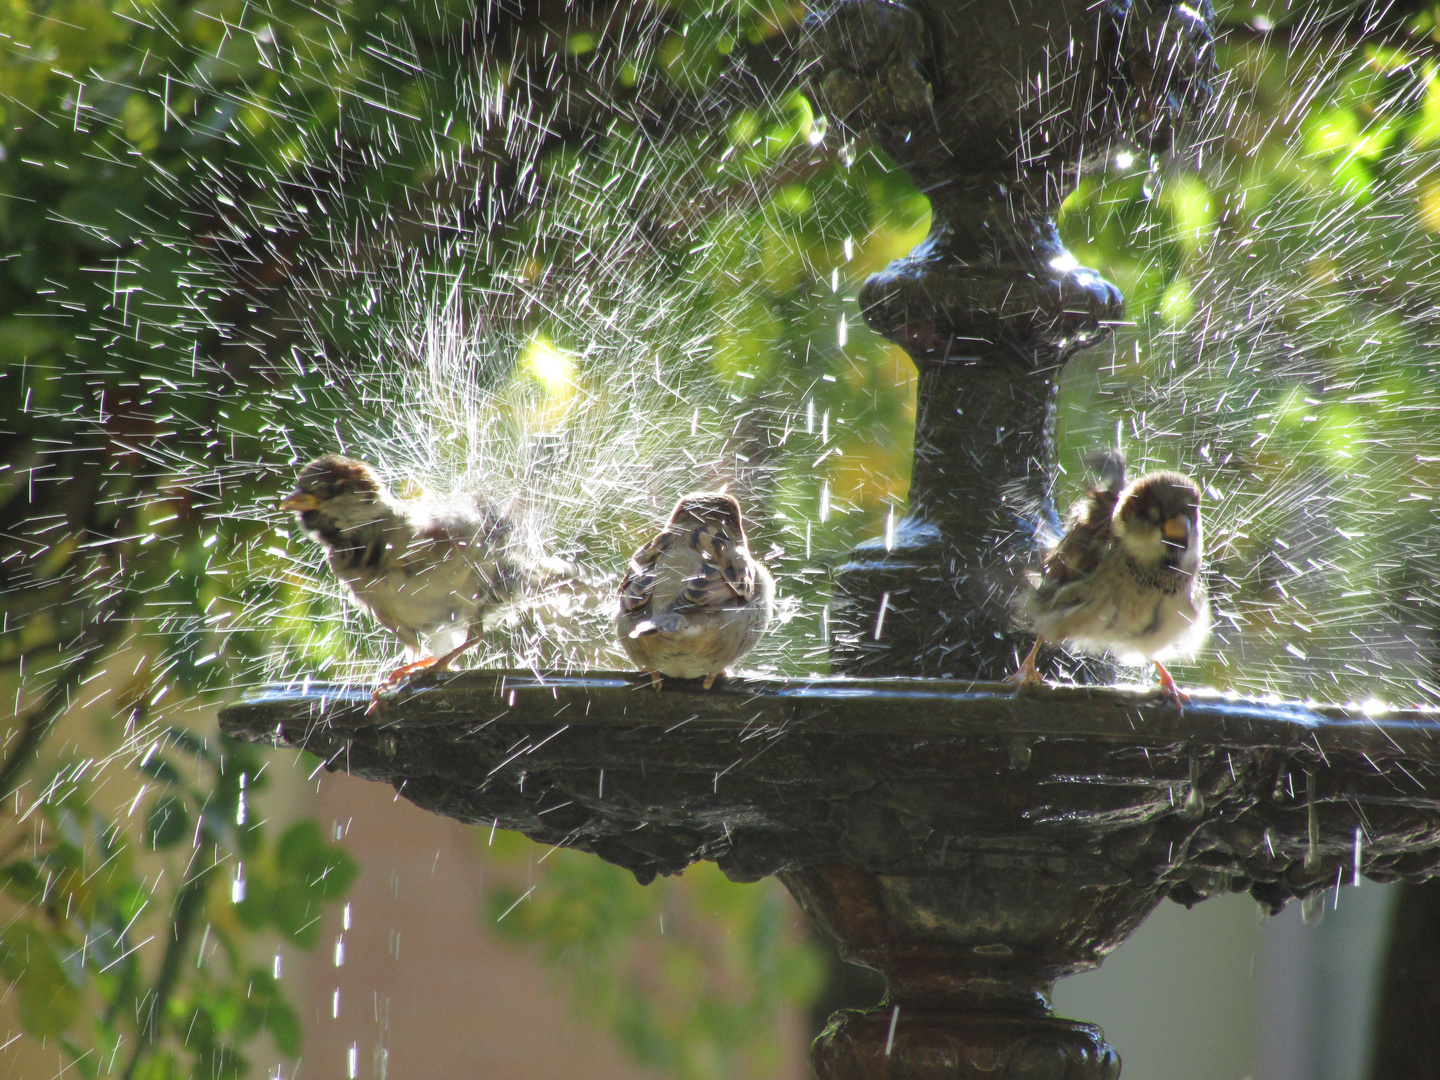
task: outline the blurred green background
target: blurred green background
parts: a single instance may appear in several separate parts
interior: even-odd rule
[[[212,710],[240,687],[276,677],[373,677],[399,650],[350,609],[275,500],[310,455],[339,448],[376,463],[399,491],[485,486],[509,504],[535,543],[612,574],[683,489],[727,482],[743,499],[784,594],[783,623],[751,660],[762,672],[824,673],[828,571],[905,509],[915,373],[903,352],[866,331],[854,298],[861,281],[925,235],[928,203],[864,138],[850,139],[818,113],[798,74],[799,4],[676,2],[629,8],[199,0],[15,2],[0,18],[0,700],[13,701],[0,768],[1,964],[27,1038],[55,1040],[83,1076],[258,1076],[262,1057],[294,1059],[303,1038],[297,1012],[266,965],[275,939],[306,948],[319,912],[342,901],[356,865],[318,825],[247,817],[245,800],[268,781],[262,757],[216,738]],[[1343,700],[1433,701],[1437,532],[1433,525],[1440,206],[1440,33],[1432,4],[1397,5],[1375,26],[1356,5],[1220,5],[1222,91],[1181,152],[1156,162],[1122,149],[1064,203],[1060,228],[1076,256],[1122,286],[1129,325],[1067,366],[1060,403],[1061,503],[1085,489],[1084,454],[1118,438],[1136,464],[1179,466],[1202,478],[1219,623],[1212,644],[1180,677],[1216,687]],[[707,868],[645,890],[598,861],[559,853],[535,891],[497,926],[507,941],[557,957],[592,1014],[643,1064],[677,1077],[766,1076],[775,1059],[774,1003],[815,1001],[829,970],[813,943],[776,937],[777,885],[731,886]],[[625,941],[661,902],[700,904],[739,933],[732,951],[716,959],[698,931],[664,940],[661,985],[635,979]],[[521,635],[489,642],[477,663],[617,664],[597,618],[535,657]],[[677,1012],[667,991],[701,964],[726,964],[738,987]]]

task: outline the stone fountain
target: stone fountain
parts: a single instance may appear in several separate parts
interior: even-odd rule
[[[874,1010],[838,1012],[814,1046],[814,1071],[827,1080],[1112,1080],[1120,1059],[1094,1026],[1054,1017],[1048,998],[1055,979],[1096,966],[1166,897],[1186,904],[1244,889],[1270,910],[1357,878],[1422,881],[1440,871],[1440,717],[1420,711],[1371,714],[1199,694],[1182,714],[1156,694],[1110,687],[1046,687],[1020,693],[995,681],[1016,662],[1007,602],[1034,552],[1017,521],[1051,507],[1053,402],[1060,369],[1073,352],[1102,339],[1123,308],[1118,290],[1074,261],[1059,242],[1052,215],[1081,172],[1125,137],[1146,150],[1164,149],[1187,110],[1204,102],[1212,66],[1209,6],[1123,1],[843,0],[811,16],[816,85],[833,115],[870,132],[932,199],[933,229],[919,248],[867,282],[861,300],[872,327],[909,350],[921,373],[911,509],[891,544],[862,546],[838,576],[832,655],[837,677],[803,681],[732,679],[711,693],[672,680],[658,696],[639,675],[470,672],[437,677],[367,716],[367,689],[313,683],[263,689],[222,712],[221,727],[238,738],[308,749],[333,769],[388,783],[419,806],[465,821],[518,830],[538,841],[589,851],[648,880],[710,858],[736,881],[776,874],[845,957],[883,972],[889,992]]]

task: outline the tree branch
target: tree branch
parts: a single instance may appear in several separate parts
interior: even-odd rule
[[[172,935],[169,941],[153,986],[148,994],[149,1004],[137,1035],[137,1041],[122,1075],[122,1080],[131,1080],[144,1053],[155,1046],[160,1036],[160,1027],[165,1009],[178,981],[180,964],[188,945],[212,875],[217,865],[213,861],[183,884],[176,894],[171,917]]]

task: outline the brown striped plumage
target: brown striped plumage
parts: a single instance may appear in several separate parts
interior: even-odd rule
[[[633,556],[621,585],[617,629],[622,646],[634,662],[655,677],[704,678],[705,689],[732,664],[749,652],[767,628],[773,609],[773,582],[767,570],[747,549],[738,502],[726,493],[701,492],[685,496],[678,502],[666,526]]]
[[[479,631],[486,616],[515,597],[522,580],[522,570],[512,550],[510,524],[502,512],[484,498],[398,501],[367,464],[338,455],[327,455],[309,463],[300,473],[295,490],[281,502],[282,507],[296,511],[303,528],[325,549],[329,565],[357,605],[394,633],[416,658],[453,649]]]

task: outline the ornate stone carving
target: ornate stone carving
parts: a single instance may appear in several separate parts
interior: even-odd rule
[[[1139,0],[1115,3],[1110,14],[1118,43],[1116,66],[1124,84],[1116,96],[1121,103],[1121,121],[1130,137],[1147,150],[1158,153],[1171,149],[1176,127],[1210,101],[1217,71],[1214,54],[1214,12],[1209,0],[1198,0],[1194,3]]]
[[[913,8],[886,0],[861,0],[837,5],[812,22],[811,46],[819,55],[833,60],[820,85],[822,101],[836,116],[856,125],[885,122],[912,122],[927,116],[934,102],[923,20]]]

